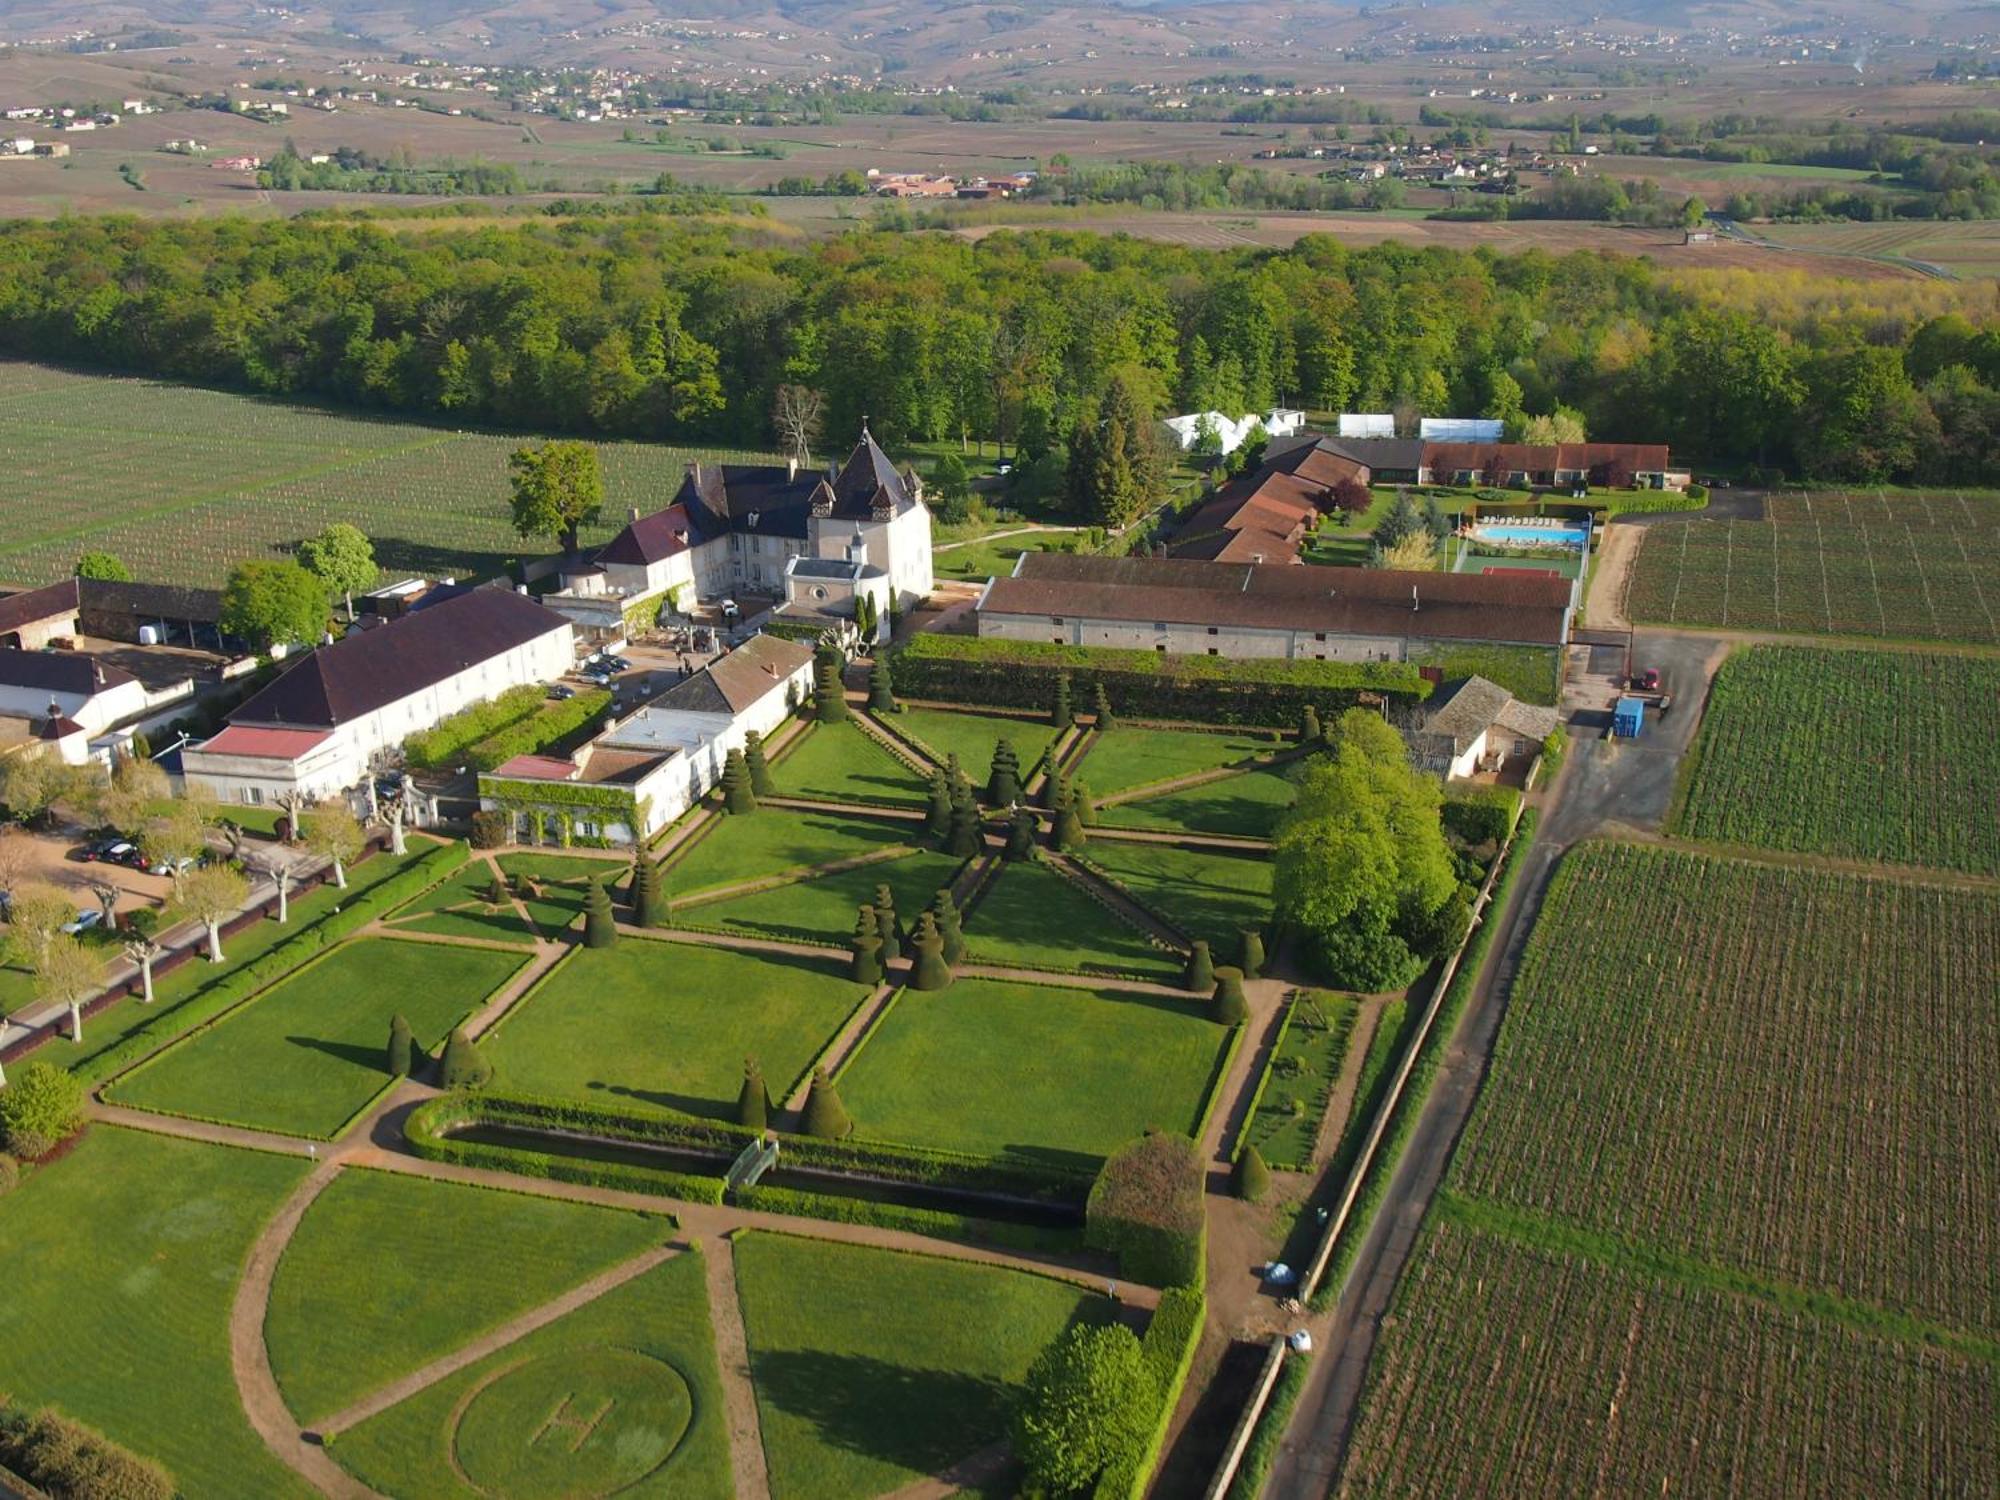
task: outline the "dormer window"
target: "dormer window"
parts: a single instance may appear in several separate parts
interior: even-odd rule
[[[758,526],[760,518],[760,512],[756,510],[752,510],[746,513],[746,522],[749,527],[754,529]]]

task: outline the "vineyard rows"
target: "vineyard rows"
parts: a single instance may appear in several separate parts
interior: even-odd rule
[[[1395,1316],[1384,1321],[1359,1422],[1336,1494],[1344,1500],[1583,1495],[1694,1497],[1919,1496],[1968,1500],[2000,1493],[2000,1372],[1991,1364],[1916,1342],[1894,1341],[1751,1299],[1640,1275],[1446,1221],[1429,1226],[1401,1286]]]
[[[2000,1069],[2000,895],[1718,859],[1621,844],[1589,844],[1571,853],[1557,872],[1514,987],[1482,1098],[1451,1170],[1456,1190],[1616,1235],[1987,1336],[2000,1333]]]
[[[278,555],[332,521],[349,521],[375,538],[378,559],[389,574],[487,572],[508,558],[553,550],[515,536],[508,518],[508,455],[532,436],[468,433],[147,381],[70,374],[34,365],[0,363],[0,446],[9,454],[10,526],[0,540],[0,579],[36,583],[67,573],[81,550],[109,550],[124,558],[140,578],[214,586],[245,557]],[[623,525],[630,507],[653,511],[669,504],[690,460],[755,461],[762,456],[632,443],[600,444],[607,493],[602,519],[583,539],[600,543]]]
[[[1677,831],[1691,837],[2000,874],[2000,745],[1991,722],[2000,698],[2000,662],[1948,655],[1759,646],[1733,654],[1714,681],[1697,744],[1695,767]]]
[[[1960,493],[1793,494],[1770,499],[1765,521],[1701,521],[1645,529],[1628,584],[1625,613],[1636,622],[2000,644],[2000,501]]]

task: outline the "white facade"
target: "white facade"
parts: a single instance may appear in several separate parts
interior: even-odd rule
[[[56,690],[30,685],[0,683],[0,715],[27,718],[43,718],[53,703],[63,716],[74,720],[88,733],[95,736],[116,724],[143,714],[150,704],[144,686],[136,679],[128,677],[121,681],[106,684],[91,691]]]
[[[1305,418],[1304,411],[1275,407],[1261,415],[1249,414],[1233,419],[1217,411],[1188,414],[1165,419],[1164,423],[1182,451],[1188,451],[1196,447],[1204,421],[1212,424],[1221,442],[1222,454],[1232,453],[1245,442],[1252,428],[1261,424],[1269,437],[1291,436],[1304,428]]]
[[[977,633],[982,637],[1106,648],[1152,650],[1163,654],[1360,662],[1405,660],[1409,643],[1405,637],[1371,636],[1229,625],[1213,626],[1166,621],[1142,622],[1081,616],[1015,615],[982,608],[977,613]]]

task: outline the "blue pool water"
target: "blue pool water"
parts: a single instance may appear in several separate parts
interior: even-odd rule
[[[1481,522],[1474,525],[1472,532],[1476,539],[1511,545],[1559,545],[1579,549],[1586,543],[1587,531],[1581,527],[1545,527],[1514,524]]]

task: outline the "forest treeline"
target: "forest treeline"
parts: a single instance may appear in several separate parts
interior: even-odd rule
[[[0,351],[500,426],[768,446],[776,389],[801,384],[823,394],[827,444],[842,447],[865,414],[885,440],[978,438],[1061,448],[1114,384],[1142,416],[1188,409],[1259,410],[1281,402],[1317,409],[1524,415],[1576,408],[1595,439],[1672,441],[1683,460],[1848,479],[2000,483],[2000,326],[1993,285],[1695,275],[1616,255],[1469,252],[1386,244],[1357,249],[1314,235],[1287,249],[1209,250],[1086,233],[1008,232],[978,240],[863,230],[810,243],[738,223],[639,213],[435,226],[340,219],[163,221],[92,217],[7,225],[0,235]]]

